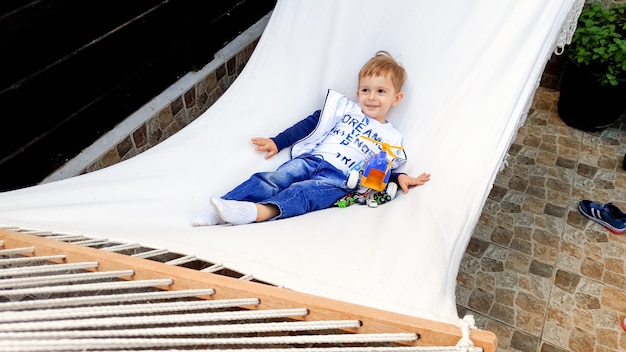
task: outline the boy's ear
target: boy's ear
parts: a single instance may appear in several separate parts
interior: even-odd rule
[[[395,97],[393,103],[392,101],[392,106],[394,106],[400,103],[404,96],[404,93],[402,92],[398,92]]]

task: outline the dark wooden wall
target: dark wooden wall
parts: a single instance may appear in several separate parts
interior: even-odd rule
[[[213,58],[214,53],[273,9],[276,0],[219,0],[215,1],[193,0],[2,0],[0,4],[0,48],[3,63],[0,67],[0,191],[24,187],[38,183],[45,177],[189,71],[200,69]]]

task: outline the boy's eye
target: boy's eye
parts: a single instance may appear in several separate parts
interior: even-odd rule
[[[379,89],[378,92],[380,94],[384,94],[385,92],[385,90],[383,89]]]

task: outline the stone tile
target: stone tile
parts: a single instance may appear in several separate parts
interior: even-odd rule
[[[605,286],[602,291],[601,298],[601,302],[603,306],[613,309],[621,314],[626,315],[626,290],[615,288],[609,286]]]
[[[539,339],[533,336],[524,333],[516,329],[513,334],[512,339],[511,337],[510,351],[518,351],[522,352],[529,351],[536,351],[540,343]]]
[[[589,352],[593,351],[596,343],[596,336],[595,336],[589,332],[579,328],[574,328],[570,333],[570,337],[568,343],[568,348],[573,352]]]
[[[540,352],[567,352],[567,350],[565,350],[544,342],[541,347]]]
[[[577,287],[580,281],[580,276],[577,274],[569,272],[562,270],[557,270],[554,282],[555,285],[566,292],[573,293]]]
[[[159,128],[164,129],[165,129],[173,123],[174,123],[174,116],[168,106],[160,111],[157,116],[157,120],[159,125]]]

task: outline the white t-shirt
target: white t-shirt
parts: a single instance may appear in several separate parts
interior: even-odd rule
[[[389,122],[382,124],[375,120],[361,113],[352,112],[343,116],[327,134],[324,138],[310,153],[320,156],[326,161],[330,163],[338,169],[343,171],[347,174],[353,170],[359,171],[362,170],[367,160],[372,156],[379,153],[383,149],[380,145],[360,137],[364,136],[374,140],[394,146],[400,146],[402,141],[402,135]]]

